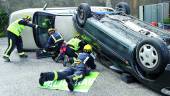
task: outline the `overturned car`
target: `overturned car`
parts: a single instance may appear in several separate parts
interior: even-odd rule
[[[76,34],[75,31],[73,24],[72,17],[74,13],[75,9],[75,7],[63,7],[45,8],[48,6],[44,6],[44,8],[32,8],[19,10],[14,12],[10,15],[9,22],[10,24],[16,20],[28,15],[29,16],[32,18],[32,23],[39,25],[40,27],[36,28],[38,29],[26,27],[25,31],[24,29],[21,35],[23,40],[23,46],[24,50],[36,50],[40,48],[44,48],[46,46],[47,42],[49,36],[47,31],[48,31],[49,28],[53,28],[57,29],[57,31],[63,34],[64,34],[64,39],[67,41],[71,39]],[[68,24],[67,28],[65,28],[65,25]]]
[[[100,6],[99,10],[96,10],[97,7],[90,7],[87,3],[83,3],[78,7],[77,12],[73,17],[74,26],[84,40],[92,45],[98,55],[102,56],[102,58],[106,58],[115,66],[122,69],[126,72],[131,74],[137,79],[144,84],[153,89],[163,94],[170,95],[170,77],[169,79],[170,71],[170,59],[169,61],[170,55],[169,51],[170,49],[170,34],[167,32],[158,28],[150,26],[150,25],[143,22],[134,17],[129,15],[130,13],[130,9],[127,3],[121,2],[117,4],[115,9],[105,7],[101,8]],[[111,66],[110,64],[106,66]]]

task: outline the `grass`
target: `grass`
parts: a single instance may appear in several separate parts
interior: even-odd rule
[[[0,38],[3,37],[5,37],[5,32],[0,32]]]

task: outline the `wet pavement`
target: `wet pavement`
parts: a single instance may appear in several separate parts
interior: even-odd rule
[[[51,58],[40,59],[36,59],[36,57],[35,52],[29,52],[27,53],[29,57],[26,59],[20,59],[18,55],[16,50],[12,53],[10,58],[12,62],[8,63],[4,62],[3,61],[2,57],[3,53],[7,47],[7,38],[0,38],[0,88],[0,96],[158,96],[160,95],[150,90],[141,84],[139,83],[135,83],[127,84],[124,82],[120,80],[120,74],[114,72],[109,69],[108,69],[103,66],[98,62],[96,62],[97,66],[97,70],[101,73],[100,74],[97,79],[94,83],[93,85],[87,93],[82,93],[76,92],[78,93],[72,93],[67,91],[53,90],[42,89],[38,88],[38,84],[39,74],[42,72],[58,70],[60,70],[64,69],[63,65],[59,63],[55,63]]]

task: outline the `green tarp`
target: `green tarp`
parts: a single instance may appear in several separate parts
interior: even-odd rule
[[[74,91],[79,92],[88,92],[88,91],[92,85],[99,74],[99,72],[90,72],[90,75],[87,76],[80,82],[75,86]],[[65,90],[69,90],[67,86],[67,84],[65,80],[58,80],[60,81],[55,80],[53,81],[51,81],[45,82],[43,86],[40,86],[40,88],[51,89]]]

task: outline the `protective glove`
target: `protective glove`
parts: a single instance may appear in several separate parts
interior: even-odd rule
[[[43,53],[47,52],[44,48],[42,51],[43,52],[45,52]]]
[[[37,25],[35,25],[36,30],[39,26]]]

